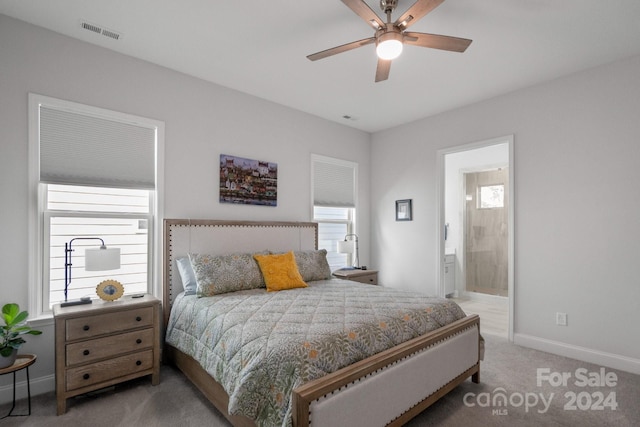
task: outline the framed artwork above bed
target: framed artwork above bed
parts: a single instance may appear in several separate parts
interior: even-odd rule
[[[277,206],[277,163],[250,159],[224,154],[220,154],[220,172],[219,199],[220,203],[226,203],[271,206]]]

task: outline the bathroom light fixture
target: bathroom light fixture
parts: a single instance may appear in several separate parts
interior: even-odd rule
[[[71,256],[73,251],[72,247],[72,243],[77,240],[100,240],[102,245],[98,248],[87,248],[85,251],[85,271],[92,271],[114,270],[120,268],[120,248],[107,248],[103,239],[95,237],[80,237],[71,239],[68,243],[65,243],[65,283],[64,294],[65,298],[61,305],[62,307],[74,305],[87,304],[92,304],[91,298],[82,298],[78,300],[69,301],[67,297],[68,292],[68,288],[71,282],[71,273],[72,261]]]

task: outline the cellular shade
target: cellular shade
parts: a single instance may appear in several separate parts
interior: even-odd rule
[[[41,106],[40,111],[40,181],[47,183],[117,187],[126,188],[155,189],[155,155],[156,129],[104,118]]]
[[[314,206],[341,207],[351,208],[355,207],[355,183],[354,168],[338,164],[319,161],[315,161],[313,178],[314,182]]]

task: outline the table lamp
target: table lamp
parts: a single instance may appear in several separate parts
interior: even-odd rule
[[[71,270],[72,264],[71,259],[71,255],[73,251],[72,247],[72,243],[77,240],[100,240],[101,244],[99,248],[89,248],[85,249],[85,271],[95,271],[114,270],[120,268],[120,248],[107,248],[103,239],[95,237],[79,237],[71,239],[68,243],[65,243],[65,287],[64,292],[65,300],[61,304],[62,307],[74,305],[87,304],[91,304],[92,300],[87,297],[76,300],[69,301],[67,297],[68,289],[71,282]]]
[[[346,234],[343,241],[337,241],[337,253],[355,254],[355,264],[357,265],[350,267],[353,269],[360,269],[359,264],[358,236],[355,234]],[[352,240],[348,240],[347,237],[352,237]]]

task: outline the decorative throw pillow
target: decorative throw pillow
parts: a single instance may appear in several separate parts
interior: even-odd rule
[[[197,285],[197,290],[196,294],[200,297],[209,296],[230,292],[259,288],[265,286],[259,267],[250,253],[235,253],[233,254],[215,256],[203,254],[190,254],[189,257],[196,277]]]
[[[331,270],[326,258],[327,252],[324,248],[320,250],[294,251],[294,254],[297,266],[302,278],[305,282],[319,280],[331,279]]]
[[[264,255],[254,255],[254,259],[257,261],[265,281],[268,292],[297,288],[307,287],[307,285],[303,280],[298,270],[293,252],[289,252],[284,254]]]
[[[176,263],[183,287],[185,295],[192,295],[196,294],[197,287],[197,283],[194,271],[193,270],[190,259],[187,257],[181,257],[176,260]]]

